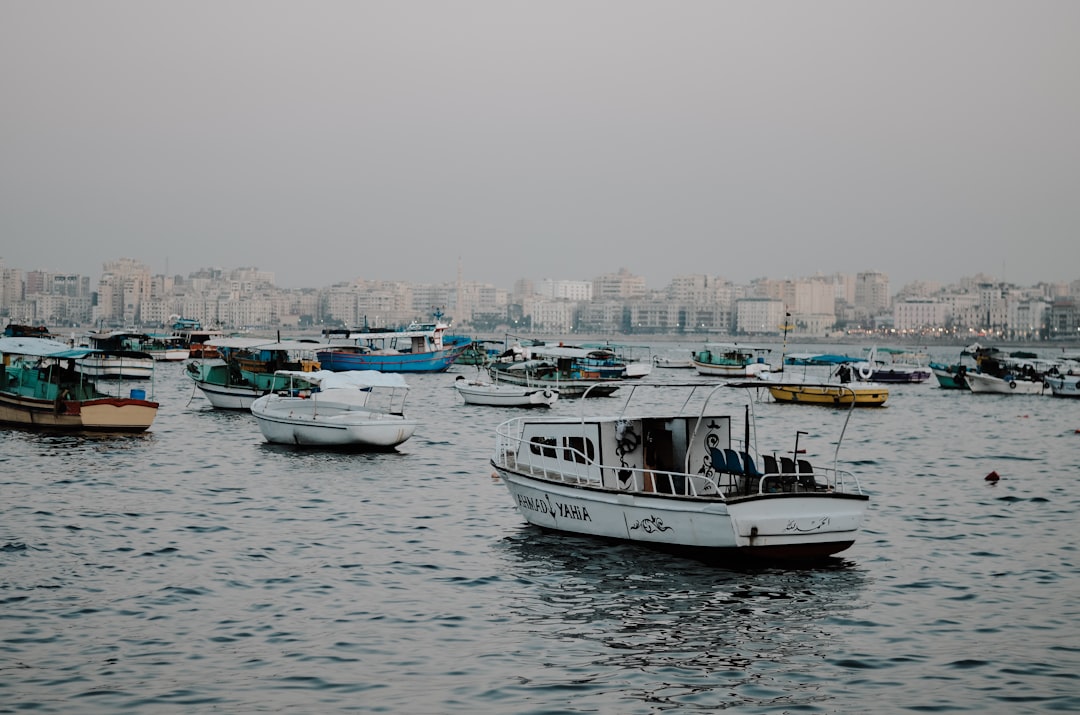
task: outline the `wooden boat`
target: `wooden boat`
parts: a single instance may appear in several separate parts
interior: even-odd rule
[[[873,347],[868,358],[869,375],[863,379],[878,383],[898,384],[922,383],[929,379],[933,373],[931,369],[923,363],[925,355],[908,350],[891,348],[881,348]],[[880,352],[889,356],[889,361],[877,359]]]
[[[429,324],[413,324],[403,330],[377,331],[326,331],[329,344],[317,353],[318,360],[324,369],[335,371],[376,370],[382,372],[444,372],[472,343],[472,339],[461,336],[446,336],[449,324],[437,321]]]
[[[735,343],[707,343],[703,350],[696,352],[691,359],[692,364],[699,374],[707,376],[728,378],[749,377],[765,374],[771,370],[766,358],[771,349],[769,348],[746,346]]]
[[[56,338],[45,325],[36,326],[14,323],[8,323],[5,327],[2,333],[3,337],[32,337],[52,340],[56,340]]]
[[[128,397],[113,396],[100,391],[93,379],[75,369],[75,361],[93,352],[88,348],[72,348],[64,343],[40,338],[0,338],[0,422],[32,428],[75,431],[128,432],[142,432],[149,428],[156,415],[158,403],[147,399],[144,389],[131,389]]]
[[[851,472],[840,469],[836,457],[831,468],[780,460],[767,452],[758,453],[748,405],[744,438],[733,433],[737,417],[711,409],[710,400],[724,385],[632,383],[626,383],[631,395],[623,409],[597,416],[583,415],[570,417],[517,417],[498,425],[491,463],[526,521],[545,530],[627,541],[680,552],[703,559],[791,559],[824,557],[843,551],[853,543],[868,507],[868,498]],[[635,390],[658,388],[668,391],[681,387],[692,390],[684,405],[690,404],[695,391],[707,391],[699,408],[673,413],[631,412],[629,408]]]
[[[143,351],[147,353],[157,362],[181,362],[189,359],[191,350],[180,336],[151,335],[146,343],[142,347]]]
[[[764,380],[760,386],[765,387],[776,402],[843,407],[847,406],[868,407],[879,407],[885,404],[889,395],[888,387],[882,384],[867,382],[854,382],[840,383],[825,381],[815,382],[811,379],[797,379],[786,377],[782,379]]]
[[[464,350],[457,356],[454,362],[459,365],[481,366],[485,366],[500,355],[500,349],[488,346],[502,344],[497,341],[474,340],[468,344]]]
[[[172,335],[182,345],[188,348],[190,358],[205,359],[221,357],[216,348],[209,344],[210,341],[224,337],[224,333],[221,329],[204,328],[199,320],[191,318],[183,318],[179,316],[173,316]]]
[[[979,369],[975,372],[967,372],[966,381],[970,391],[977,394],[1028,395],[1051,394],[1050,384],[1043,378],[1045,374],[1058,365],[1056,361],[1041,360],[1033,354],[1022,351],[1007,354],[998,349],[975,346],[974,357]]]
[[[958,389],[965,390],[969,389],[966,377],[969,367],[961,363],[951,364],[934,362],[930,362],[929,366],[939,385],[943,389]]]
[[[153,375],[155,359],[143,348],[145,344],[150,341],[150,336],[143,332],[130,330],[115,330],[89,332],[84,338],[91,349],[85,356],[76,361],[77,370],[90,377],[110,379],[149,379]]]
[[[185,367],[185,372],[214,408],[249,410],[254,400],[264,395],[287,387],[290,378],[277,375],[277,370],[293,370],[303,372],[313,372],[321,369],[318,361],[314,359],[315,350],[323,344],[300,341],[279,341],[262,338],[220,338],[209,341],[208,346],[223,357],[190,361]]]
[[[663,355],[653,355],[653,367],[667,369],[693,369],[692,357],[679,358]]]
[[[623,381],[619,378],[602,376],[598,373],[580,369],[572,356],[552,359],[498,360],[488,365],[488,374],[493,382],[523,386],[532,388],[543,387],[558,390],[560,397],[566,398],[587,396],[592,397],[609,396],[618,390]]]
[[[283,391],[262,396],[252,403],[251,410],[265,439],[272,443],[319,447],[333,447],[377,450],[393,448],[409,439],[414,434],[418,421],[404,416],[403,408],[408,386],[402,376],[366,370],[337,372],[327,371],[308,372],[278,371],[276,375],[296,381]],[[385,393],[385,406],[375,406],[371,400],[378,393]]]
[[[929,366],[939,385],[943,389],[953,389],[968,390],[969,388],[966,376],[969,371],[979,372],[978,360],[975,356],[980,355],[985,349],[977,343],[962,349],[958,362],[952,363],[946,363],[930,361]],[[965,356],[974,358],[969,366],[965,361]]]
[[[588,350],[600,352],[593,356],[606,360],[613,360],[623,366],[623,372],[622,376],[626,379],[636,379],[643,378],[651,374],[653,365],[651,349],[647,346],[613,343],[609,342],[602,343],[586,343],[580,346]]]
[[[455,388],[467,404],[507,407],[551,407],[559,397],[558,389],[547,386],[532,386],[498,383],[480,380],[470,380],[459,374],[454,383]]]

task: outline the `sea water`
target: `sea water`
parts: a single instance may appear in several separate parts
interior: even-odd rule
[[[412,375],[407,412],[422,421],[414,437],[392,453],[352,454],[267,445],[250,414],[212,410],[178,365],[162,364],[149,390],[162,406],[146,435],[95,438],[0,430],[0,712],[605,713],[713,712],[730,708],[741,713],[966,712],[993,713],[1080,711],[1080,584],[1077,558],[1080,461],[1080,400],[1033,396],[996,396],[938,389],[935,383],[891,386],[887,408],[854,410],[838,457],[871,495],[869,515],[855,545],[832,562],[811,568],[726,569],[630,546],[543,533],[525,524],[489,463],[496,425],[517,410],[464,405],[452,386],[456,375],[476,373],[471,366],[436,375]],[[753,400],[760,448],[785,448],[798,429],[809,459],[831,464],[846,411]],[[734,389],[717,400],[741,416],[746,394]],[[691,379],[690,371],[654,370],[648,381]],[[618,396],[586,401],[589,409],[621,408]],[[577,415],[582,401],[560,400],[554,412]]]

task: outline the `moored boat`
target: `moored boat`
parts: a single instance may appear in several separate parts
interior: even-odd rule
[[[653,355],[653,363],[654,367],[668,369],[693,369],[692,357],[693,353],[691,353],[691,357],[675,357],[668,355]]]
[[[185,367],[186,373],[214,408],[247,410],[256,398],[286,387],[291,379],[277,374],[278,369],[313,373],[321,368],[314,356],[315,350],[323,344],[300,341],[279,341],[262,338],[218,338],[210,341],[207,346],[223,357],[192,360]]]
[[[628,383],[629,391],[650,388],[708,390],[699,408],[671,413],[629,412],[629,404],[609,415],[562,417],[516,417],[498,426],[492,463],[526,522],[547,530],[621,540],[677,551],[704,559],[792,559],[825,557],[841,552],[853,544],[869,503],[854,474],[840,468],[835,456],[831,469],[757,450],[748,406],[744,436],[735,435],[737,417],[711,408],[711,397],[727,386]]]
[[[925,356],[921,353],[909,350],[889,348],[881,348],[873,347],[866,362],[870,370],[869,374],[865,379],[872,382],[890,384],[922,383],[929,379],[934,372],[925,364]],[[885,361],[878,358],[878,352],[889,356],[889,360]]]
[[[1013,395],[1017,394],[1034,395],[1050,394],[1050,385],[1040,376],[1033,379],[1019,374],[1007,373],[1001,376],[980,372],[966,374],[966,380],[970,391],[979,394],[994,394]]]
[[[771,368],[766,359],[771,348],[747,346],[734,343],[707,343],[703,350],[696,352],[691,359],[692,364],[699,374],[707,376],[730,378],[759,376],[769,372]]]
[[[998,349],[975,346],[974,357],[979,369],[966,374],[966,382],[970,391],[977,394],[1028,395],[1037,395],[1050,394],[1050,386],[1044,379],[1044,374],[1058,365],[1055,361],[1040,360],[1033,354],[1021,351],[1017,351],[1007,354]]]
[[[1054,396],[1061,397],[1080,398],[1080,374],[1061,374],[1053,375],[1047,374],[1044,379],[1048,387]]]
[[[418,421],[405,416],[403,409],[408,387],[402,375],[384,374],[374,370],[333,372],[324,370],[315,372],[278,371],[278,376],[297,381],[284,390],[260,397],[252,403],[251,410],[265,439],[272,443],[317,447],[332,447],[377,450],[390,449],[408,440],[415,432]],[[383,398],[378,406],[372,402],[373,397]]]
[[[64,343],[40,338],[0,338],[0,422],[32,428],[75,431],[120,432],[142,432],[149,428],[157,414],[158,402],[147,400],[144,389],[132,389],[127,397],[114,396],[101,391],[93,379],[75,369],[75,361],[93,352],[88,348],[72,348]]]
[[[172,331],[172,337],[177,339],[180,344],[188,349],[190,358],[203,359],[221,357],[216,348],[208,344],[210,341],[224,337],[224,331],[214,328],[204,328],[198,319],[173,316]]]
[[[634,345],[606,342],[604,343],[586,343],[581,346],[587,350],[600,351],[596,356],[605,359],[611,359],[623,365],[623,377],[627,379],[638,379],[650,375],[653,367],[651,348],[641,345]],[[606,354],[610,352],[610,357]]]
[[[155,360],[143,347],[150,339],[149,335],[140,331],[132,330],[92,331],[85,336],[85,342],[91,349],[86,355],[76,361],[77,370],[91,377],[110,379],[150,379],[153,374]]]
[[[784,403],[844,407],[853,405],[859,407],[880,407],[885,405],[889,396],[889,387],[883,384],[859,381],[849,382],[814,381],[813,378],[799,378],[788,376],[781,379],[764,379],[759,387],[766,387],[774,401]]]
[[[598,373],[580,369],[571,356],[552,359],[496,360],[487,367],[489,375],[493,382],[531,387],[545,387],[559,391],[559,396],[565,398],[610,396],[619,389],[622,379],[602,376]]]
[[[966,377],[968,370],[968,366],[959,363],[953,364],[930,362],[929,366],[939,385],[943,389],[957,389],[968,390],[968,385]]]
[[[550,407],[559,399],[559,390],[548,386],[532,386],[490,382],[481,380],[469,380],[459,374],[455,380],[454,386],[466,404],[506,407]]]
[[[147,353],[157,362],[181,362],[187,360],[190,356],[190,349],[182,337],[176,336],[150,335],[148,341],[142,345],[143,351]]]
[[[316,354],[323,369],[334,371],[374,370],[382,372],[442,372],[447,370],[472,343],[470,337],[445,335],[450,324],[438,322],[427,324],[413,324],[403,330],[377,331],[327,331],[329,344]]]

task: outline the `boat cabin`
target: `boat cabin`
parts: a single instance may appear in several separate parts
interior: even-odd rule
[[[715,480],[708,479],[712,473],[712,450],[731,448],[730,428],[731,421],[729,416],[705,416],[700,419],[696,416],[644,417],[594,421],[566,420],[528,421],[524,425],[515,460],[520,465],[528,464],[532,469],[561,475],[563,479],[607,489],[684,494],[690,489],[698,493],[716,493]],[[694,485],[686,485],[686,475],[701,474],[701,481]]]

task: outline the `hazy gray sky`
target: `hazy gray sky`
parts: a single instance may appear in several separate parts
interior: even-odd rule
[[[743,282],[759,276],[796,277],[819,272],[885,270],[895,288],[915,278],[949,281],[982,272],[1019,283],[1080,279],[1080,3],[1075,0],[791,1],[656,0],[324,1],[217,0],[202,2],[0,0],[0,256],[8,267],[100,274],[102,261],[127,256],[174,275],[205,267],[255,266],[276,272],[281,286],[317,286],[357,278],[438,282],[455,280],[460,257],[464,278],[509,287],[517,277],[583,279],[625,267],[659,289],[677,274],[708,273]]]

